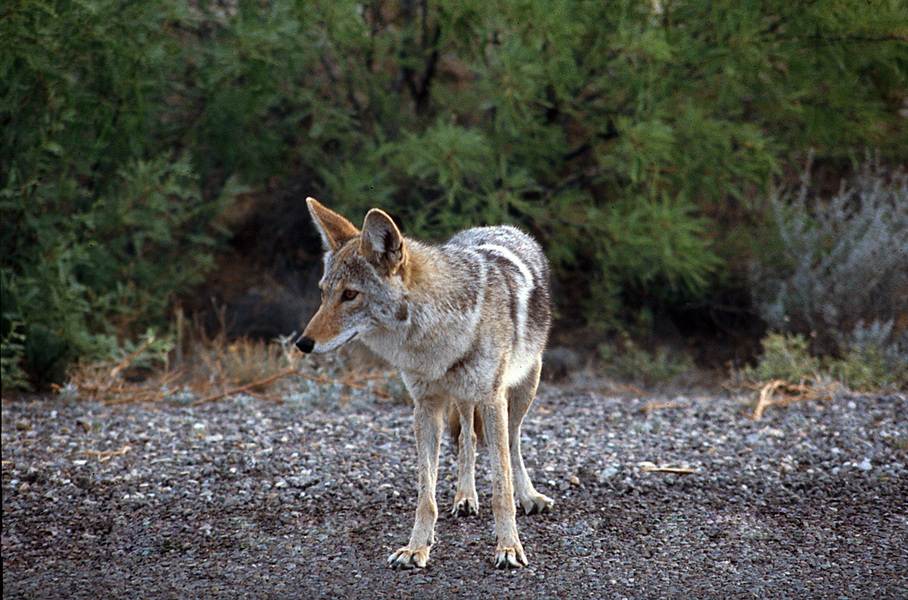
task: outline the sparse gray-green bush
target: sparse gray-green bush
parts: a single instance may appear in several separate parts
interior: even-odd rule
[[[886,168],[868,157],[859,167],[851,180],[843,181],[840,191],[830,199],[810,198],[809,164],[798,188],[790,192],[775,190],[771,198],[779,244],[777,256],[768,255],[754,269],[752,276],[756,303],[769,326],[779,331],[800,333],[810,337],[814,351],[823,354],[869,353],[884,356],[892,365],[908,363],[908,175],[904,167]]]

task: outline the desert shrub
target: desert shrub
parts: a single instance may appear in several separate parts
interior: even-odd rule
[[[373,205],[384,206],[410,226],[413,233],[440,238],[467,224],[499,222],[520,222],[543,239],[559,277],[592,321],[612,325],[629,295],[644,303],[676,303],[701,296],[728,273],[728,261],[739,261],[737,240],[761,217],[759,203],[751,203],[777,171],[784,149],[815,145],[828,155],[840,156],[843,147],[872,143],[897,153],[900,139],[897,110],[907,78],[904,45],[897,36],[898,10],[888,5],[869,11],[857,0],[822,8],[796,3],[679,2],[526,2],[338,3],[330,14],[347,25],[325,24],[333,104],[342,107],[365,135],[337,137],[338,160],[320,163],[325,197],[353,215]]]
[[[762,351],[755,365],[746,367],[733,374],[732,381],[738,383],[763,385],[768,382],[779,381],[792,385],[824,386],[836,382],[853,391],[874,391],[908,388],[908,363],[893,364],[878,348],[872,347],[859,348],[852,346],[839,356],[815,356],[810,350],[808,341],[803,335],[771,333],[762,340]]]
[[[79,358],[99,361],[124,352],[147,327],[167,328],[167,312],[176,295],[198,283],[212,263],[212,251],[223,232],[217,222],[223,207],[241,190],[237,176],[269,177],[283,171],[308,100],[299,78],[318,59],[289,4],[245,5],[245,10],[228,9],[218,3],[100,0],[91,2],[19,0],[6,7],[0,25],[0,162],[3,260],[2,319],[4,385],[40,385],[61,380],[68,364]]]
[[[768,324],[776,330],[810,335],[814,352],[821,354],[879,354],[892,365],[908,363],[908,201],[908,175],[902,166],[891,170],[882,166],[875,160],[868,158],[857,168],[853,180],[843,182],[841,190],[828,200],[810,197],[809,164],[797,190],[790,192],[775,190],[770,199],[775,218],[778,245],[755,266],[752,276],[756,303]]]
[[[770,3],[537,0],[402,2],[391,0],[241,1],[13,0],[0,18],[0,196],[2,204],[4,369],[22,368],[33,381],[54,380],[75,356],[110,353],[150,323],[165,326],[164,306],[203,272],[215,240],[218,211],[237,192],[239,180],[261,190],[290,173],[314,174],[321,199],[352,217],[377,204],[393,213],[411,233],[439,239],[468,224],[518,222],[542,239],[554,264],[565,307],[583,307],[590,320],[616,327],[623,306],[682,302],[704,295],[737,259],[729,244],[761,213],[752,203],[791,151],[813,145],[825,156],[842,156],[843,148],[878,147],[889,156],[905,148],[904,127],[898,112],[908,80],[903,23],[897,4],[848,0],[834,4]]]
[[[9,346],[10,358],[38,384],[61,380],[67,365],[77,359],[98,360],[111,358],[151,327],[166,328],[165,313],[175,294],[198,282],[211,263],[211,250],[215,242],[207,222],[213,203],[203,201],[186,159],[161,158],[124,165],[102,196],[84,197],[78,210],[70,198],[54,196],[37,187],[14,190],[1,204],[4,223],[3,310],[4,336],[21,335],[18,346]]]
[[[677,382],[681,377],[692,372],[695,366],[691,357],[683,352],[675,352],[664,347],[660,347],[649,350],[640,346],[625,335],[613,344],[602,344],[598,349],[598,355],[602,365],[601,369],[606,375],[623,380],[636,382],[648,386],[663,383]]]
[[[768,334],[762,341],[762,352],[755,366],[743,369],[741,374],[743,379],[760,382],[766,382],[774,380],[781,380],[791,384],[800,384],[817,381],[821,368],[820,361],[809,352],[808,343],[803,335]]]

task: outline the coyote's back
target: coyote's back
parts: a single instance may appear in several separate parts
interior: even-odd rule
[[[549,266],[541,248],[533,238],[516,228],[508,226],[471,228],[458,234],[441,247],[452,261],[464,261],[454,271],[458,272],[461,286],[477,299],[471,304],[472,316],[480,321],[481,328],[494,337],[495,346],[509,354],[507,368],[503,374],[503,382],[507,387],[523,378],[541,354],[545,346],[551,323],[551,300]]]

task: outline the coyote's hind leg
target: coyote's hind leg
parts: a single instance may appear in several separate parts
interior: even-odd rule
[[[541,357],[534,368],[529,372],[524,380],[508,389],[508,420],[510,457],[514,480],[514,488],[517,502],[523,509],[526,514],[541,513],[550,511],[554,503],[553,499],[536,491],[527,472],[522,456],[521,448],[520,431],[522,421],[529,409],[534,398],[538,384],[541,368]]]

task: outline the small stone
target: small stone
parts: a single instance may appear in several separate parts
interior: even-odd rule
[[[618,469],[617,465],[612,464],[607,466],[598,473],[597,479],[600,484],[604,484],[618,473]]]

